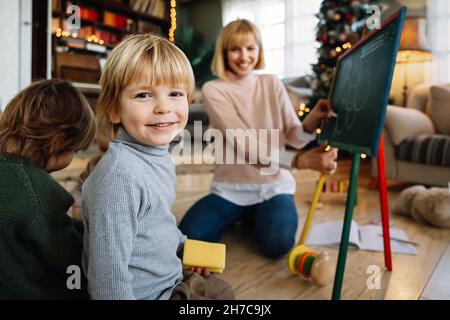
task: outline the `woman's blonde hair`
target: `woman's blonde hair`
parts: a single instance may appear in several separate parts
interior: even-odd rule
[[[233,46],[241,46],[251,37],[253,37],[259,47],[259,57],[255,69],[261,69],[265,67],[264,52],[260,33],[257,27],[251,22],[245,19],[238,19],[227,24],[222,30],[216,42],[215,52],[211,67],[212,73],[222,79],[226,79],[226,71],[230,71],[226,57],[226,51]]]
[[[108,58],[106,63],[100,80],[101,90],[97,105],[97,120],[102,123],[106,124],[111,135],[114,136],[117,132],[118,126],[112,123],[110,116],[112,111],[118,112],[120,105],[120,98],[125,88],[135,81],[144,81],[152,87],[159,85],[183,86],[187,92],[187,97],[189,102],[191,101],[193,92],[195,88],[195,82],[192,68],[189,61],[183,52],[177,47],[166,39],[154,34],[135,34],[126,38],[115,47]]]
[[[71,151],[76,151],[87,148],[91,143],[95,134],[95,118],[90,106],[85,98],[72,84],[66,81],[53,79],[54,80],[43,80],[35,82],[17,94],[6,107],[0,119],[0,152],[16,154],[31,161],[40,167],[45,168],[51,156]]]

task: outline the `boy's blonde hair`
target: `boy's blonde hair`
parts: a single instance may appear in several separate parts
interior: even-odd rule
[[[66,152],[86,149],[91,143],[95,134],[95,118],[91,108],[84,96],[70,83],[66,81],[53,79],[54,80],[43,80],[35,82],[20,92],[9,102],[0,118],[0,152],[16,154],[25,158],[44,169],[52,155],[58,155]]]
[[[233,46],[242,46],[250,37],[254,37],[255,40],[259,47],[259,57],[255,69],[261,69],[265,67],[264,52],[260,33],[257,27],[251,22],[245,19],[238,19],[231,22],[223,28],[216,42],[215,52],[211,67],[212,72],[220,78],[225,80],[226,76],[226,71],[230,71],[226,57],[226,51]]]
[[[152,87],[159,85],[183,86],[187,92],[188,103],[191,102],[193,92],[195,88],[195,82],[192,68],[189,61],[183,52],[173,44],[163,37],[153,34],[135,34],[126,38],[113,49],[106,63],[100,80],[101,90],[97,105],[97,120],[106,124],[111,135],[114,136],[117,132],[118,126],[111,123],[110,114],[113,111],[118,111],[120,106],[120,97],[125,88],[135,81],[144,81]]]

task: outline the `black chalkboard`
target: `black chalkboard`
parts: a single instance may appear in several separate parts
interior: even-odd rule
[[[352,152],[364,153],[370,156],[377,156],[378,146],[384,123],[384,119],[400,40],[407,7],[403,7],[392,15],[382,24],[380,29],[376,29],[368,34],[345,53],[339,57],[330,94],[331,103],[338,118],[331,118],[322,124],[321,133],[318,140],[320,144],[328,144],[335,147]]]

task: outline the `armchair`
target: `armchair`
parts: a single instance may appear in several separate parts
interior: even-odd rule
[[[430,85],[424,84],[415,88],[408,99],[407,108],[389,105],[385,117],[384,135],[386,170],[386,175],[388,179],[400,180],[428,185],[447,186],[450,182],[450,85]],[[377,176],[376,159],[372,159],[372,175]]]

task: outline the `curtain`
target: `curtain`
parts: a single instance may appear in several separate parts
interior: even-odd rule
[[[245,18],[256,24],[261,31],[265,53],[266,61],[266,67],[264,73],[276,74],[281,78],[296,77],[305,75],[311,73],[311,64],[316,62],[317,59],[316,50],[319,44],[315,41],[316,27],[318,20],[315,16],[319,11],[321,0],[222,0],[222,18],[224,25],[238,18]]]
[[[448,0],[427,0],[428,20],[428,37],[433,55],[432,66],[432,82],[437,83],[445,83],[450,82],[450,4]]]

